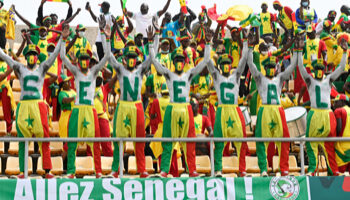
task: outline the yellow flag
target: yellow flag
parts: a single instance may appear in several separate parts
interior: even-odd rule
[[[12,7],[11,7],[8,13],[8,20],[6,28],[6,33],[5,37],[8,39],[14,40],[15,38],[15,17],[14,19],[15,14]]]

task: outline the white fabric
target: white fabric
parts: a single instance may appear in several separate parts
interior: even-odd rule
[[[140,12],[133,14],[132,19],[135,20],[136,24],[135,30],[136,28],[136,33],[142,33],[143,35],[143,37],[147,37],[147,33],[146,31],[148,27],[148,26],[152,25],[152,18],[153,16],[157,17],[157,13],[156,13],[152,15],[148,14],[144,15]]]
[[[109,25],[111,27],[113,26],[112,17],[112,16],[109,12],[108,14],[104,14],[105,19],[106,21],[106,25]],[[101,35],[100,31],[98,31],[96,41],[94,42],[99,42],[103,41],[101,39]]]

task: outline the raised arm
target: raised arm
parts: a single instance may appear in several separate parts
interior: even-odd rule
[[[90,14],[92,18],[95,22],[97,22],[97,18],[95,14],[94,14],[92,10],[89,2],[87,2],[85,8]]]
[[[157,12],[158,17],[162,16],[167,10],[169,7],[171,0],[168,0],[166,4],[163,9]]]
[[[55,61],[60,51],[60,41],[63,39],[60,39],[60,40],[57,44],[53,53],[47,60],[42,63],[40,67],[43,67],[43,72],[46,73]]]
[[[111,51],[110,40],[110,26],[107,25],[105,28],[104,32],[101,31],[101,37],[102,41],[103,49],[105,53],[104,56],[100,62],[94,66],[91,70],[95,75],[97,75],[99,71],[103,68],[111,55]]]
[[[73,10],[71,1],[70,0],[67,2],[69,6],[66,18],[65,19],[66,22],[69,18],[73,17],[72,16]]]
[[[294,50],[292,58],[291,63],[285,70],[285,71],[279,74],[280,77],[282,82],[286,80],[289,80],[290,76],[294,70],[296,66],[298,59],[298,53],[299,52],[295,51]]]
[[[124,1],[120,0],[121,6],[122,10],[123,8],[123,13],[128,16],[131,17],[133,17],[133,13],[128,11],[127,12],[126,5],[124,8],[123,3],[123,2]]]
[[[242,52],[242,56],[239,62],[236,72],[238,76],[236,77],[240,77],[244,70],[247,62],[248,52],[248,43],[247,38],[249,33],[248,32],[245,28],[243,31],[243,37],[244,39]]]
[[[47,0],[42,0],[40,6],[39,5],[37,16],[38,14],[37,19],[37,23],[41,23],[36,25],[42,25],[43,15],[43,6],[46,1]]]
[[[12,5],[14,11],[19,18],[29,27],[31,26],[31,23],[21,15],[19,14],[15,8],[15,5]]]
[[[248,61],[247,59],[248,66],[251,72],[253,77],[255,78],[253,79],[257,79],[262,75],[261,72],[259,72],[256,66],[253,61],[253,48],[249,48],[248,53]]]
[[[71,73],[75,76],[78,72],[78,71],[77,67],[72,64],[69,60],[66,55],[66,44],[65,37],[66,39],[69,35],[69,26],[67,26],[63,28],[63,32],[62,34],[63,40],[59,41],[61,42],[57,44],[60,45],[60,57],[64,64]]]
[[[211,58],[207,64],[208,69],[213,78],[215,79],[216,76],[215,75],[218,71],[215,66],[214,62],[212,60]]]
[[[65,21],[65,23],[69,23],[68,24],[80,13],[81,9],[82,8],[78,8],[77,11],[72,15],[74,16],[72,16]]]
[[[25,37],[26,33],[25,32],[21,34],[22,38],[23,39],[21,44],[17,51],[17,53],[15,54],[17,58],[21,55],[26,43],[26,35]]]
[[[0,58],[6,62],[10,67],[11,69],[18,70],[20,66],[24,66],[21,63],[14,61],[11,57],[4,53],[2,49],[0,47]]]
[[[347,59],[347,51],[344,51],[341,61],[338,67],[329,75],[330,77],[330,82],[332,82],[336,80],[341,74],[344,71]]]
[[[309,75],[305,68],[303,64],[303,57],[302,52],[298,52],[298,68],[299,70],[301,75],[305,81],[308,79],[310,79],[311,81],[312,78],[310,74]]]

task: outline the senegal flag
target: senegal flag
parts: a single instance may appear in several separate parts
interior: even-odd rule
[[[92,106],[80,105],[79,106],[75,106],[72,111],[69,121],[69,126],[68,133],[69,137],[95,137],[95,132],[99,132],[98,120],[96,111]]]
[[[46,0],[49,2],[63,2],[67,3],[69,0]]]
[[[12,7],[11,7],[8,13],[8,19],[6,29],[6,33],[5,37],[8,39],[14,40],[15,38],[15,17],[14,19],[15,14]]]

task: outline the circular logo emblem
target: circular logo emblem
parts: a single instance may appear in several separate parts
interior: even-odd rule
[[[298,197],[300,190],[299,182],[298,181],[295,177],[291,176],[292,177],[286,176],[288,177],[273,177],[270,182],[270,193],[273,197],[276,200],[294,200]]]

